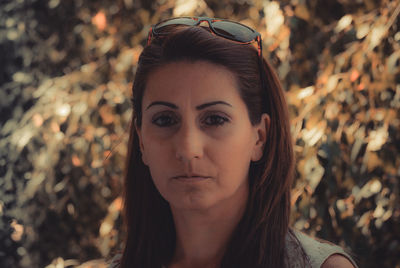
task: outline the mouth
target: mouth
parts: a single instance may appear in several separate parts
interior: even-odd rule
[[[189,181],[196,181],[209,179],[212,177],[196,174],[194,174],[190,176],[186,175],[181,175],[173,177],[173,179]]]

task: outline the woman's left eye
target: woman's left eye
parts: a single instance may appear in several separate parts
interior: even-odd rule
[[[207,116],[202,122],[208,126],[219,126],[225,124],[227,122],[229,122],[229,119],[225,117],[217,115],[209,115],[211,116]]]

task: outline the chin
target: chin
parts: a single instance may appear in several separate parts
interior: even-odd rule
[[[180,210],[194,210],[203,211],[211,208],[216,205],[217,201],[212,198],[204,196],[199,196],[195,194],[190,194],[186,196],[178,199],[178,201],[175,197],[174,200],[168,201],[171,207],[172,208]]]

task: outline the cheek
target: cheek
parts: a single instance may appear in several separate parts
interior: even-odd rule
[[[164,165],[168,164],[169,160],[170,162],[172,158],[171,150],[167,146],[160,144],[153,143],[148,146],[148,149],[144,150],[146,151],[146,155],[150,169],[157,169],[157,167],[161,167]]]
[[[165,135],[165,131],[163,130],[154,129],[153,127],[147,125],[143,127],[142,137],[143,147],[144,145],[144,150],[147,156],[152,159],[162,157],[163,153],[168,150],[168,145],[167,138]]]
[[[161,176],[161,175],[165,174],[166,167],[168,167],[173,159],[173,155],[170,148],[169,144],[164,141],[159,139],[155,139],[148,136],[144,140],[143,138],[144,153],[147,164],[150,170],[152,176],[156,182]]]
[[[246,176],[248,172],[248,168],[250,164],[252,152],[252,146],[250,134],[243,131],[236,130],[234,135],[227,136],[223,139],[218,142],[215,146],[210,147],[211,153],[214,157],[210,157],[213,162],[217,164],[221,174],[225,174],[232,178],[232,176],[238,179],[241,179]]]

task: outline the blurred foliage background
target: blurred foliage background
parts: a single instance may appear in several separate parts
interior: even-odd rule
[[[298,161],[296,182],[293,189],[292,225],[309,234],[337,243],[353,252],[361,267],[400,267],[400,130],[400,1],[381,0],[285,0],[281,1],[255,0],[95,0],[2,0],[0,6],[0,267],[105,267],[105,261],[121,248],[124,232],[121,227],[121,183],[131,109],[129,100],[133,76],[139,55],[143,48],[150,25],[172,16],[192,15],[227,18],[239,21],[257,29],[263,36],[264,55],[276,68],[287,92]]]

